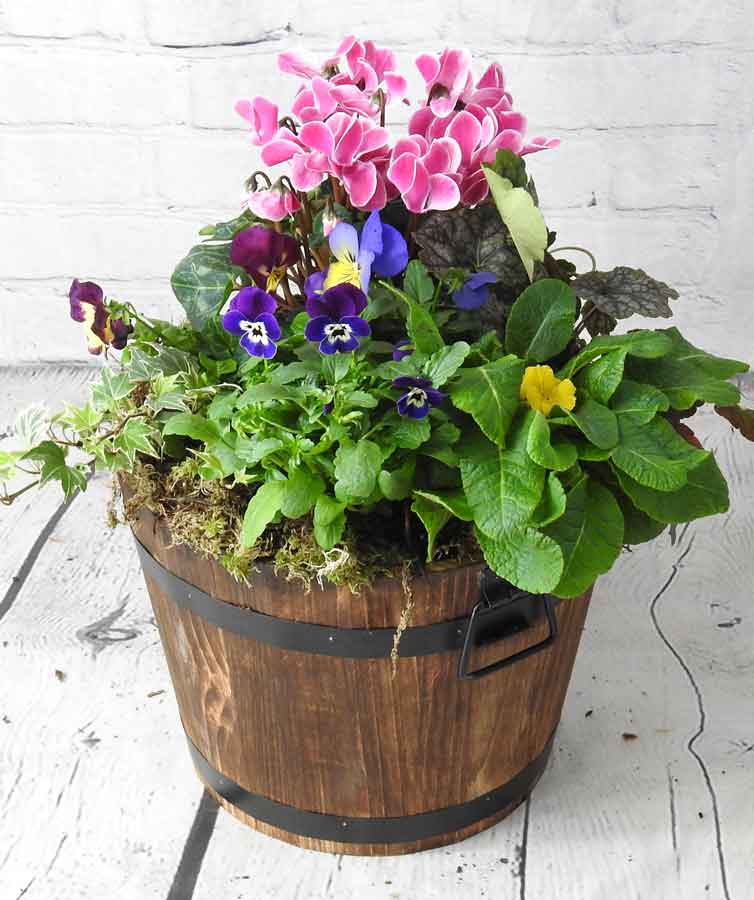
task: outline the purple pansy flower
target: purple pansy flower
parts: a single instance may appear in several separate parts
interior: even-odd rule
[[[336,260],[327,270],[325,286],[329,288],[339,284],[353,284],[367,293],[372,272],[380,277],[392,277],[403,271],[408,263],[408,248],[405,240],[397,229],[381,221],[379,214],[375,209],[368,217],[359,236],[353,225],[340,221],[333,229],[328,238],[330,249]]]
[[[294,238],[261,226],[254,226],[237,233],[231,243],[230,257],[232,263],[245,269],[259,288],[268,291],[274,291],[284,276],[286,268],[296,263],[299,258],[298,244]]]
[[[400,415],[410,417],[414,419],[421,419],[427,416],[431,407],[439,404],[446,398],[446,394],[434,388],[431,381],[427,379],[407,376],[402,376],[392,382],[393,387],[398,388],[403,392],[396,405]]]
[[[307,299],[320,296],[323,292],[326,273],[325,271],[316,271],[305,279],[304,286],[304,293]]]
[[[452,295],[453,302],[461,309],[474,309],[480,307],[489,299],[490,291],[489,285],[498,281],[497,277],[491,272],[479,272],[471,275],[462,286],[455,290]]]
[[[307,340],[318,343],[320,352],[326,355],[331,355],[337,352],[353,352],[359,345],[359,338],[368,337],[371,333],[369,325],[359,315],[367,305],[367,298],[359,288],[349,284],[341,284],[324,291],[322,294],[308,298],[305,305],[311,320],[306,325],[304,334]]]
[[[133,326],[127,324],[119,319],[112,319],[104,303],[104,296],[101,287],[93,282],[74,279],[69,290],[70,314],[73,320],[84,324],[89,352],[97,356],[108,346],[121,351],[126,345],[128,337],[133,330]]]
[[[392,353],[392,357],[394,361],[398,361],[412,354],[414,350],[410,340],[406,338],[398,341],[394,346]]]
[[[276,342],[281,338],[281,329],[274,315],[277,305],[274,297],[256,287],[247,287],[240,290],[233,299],[228,310],[223,317],[222,323],[225,330],[232,334],[241,336],[240,344],[250,355],[267,359],[274,357],[277,351]]]

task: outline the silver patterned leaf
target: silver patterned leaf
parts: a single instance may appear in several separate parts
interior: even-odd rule
[[[678,299],[678,293],[666,284],[656,280],[642,270],[621,266],[607,272],[594,271],[577,276],[570,284],[579,297],[594,304],[601,312],[618,319],[628,318],[634,314],[649,317],[671,317],[673,313],[667,301]]]

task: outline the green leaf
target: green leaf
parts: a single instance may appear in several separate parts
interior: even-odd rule
[[[710,453],[705,460],[687,473],[687,481],[680,489],[671,492],[655,490],[641,484],[622,471],[615,469],[621,487],[638,509],[645,513],[653,519],[663,523],[681,523],[705,516],[713,515],[727,511],[729,507],[729,496],[727,484],[714,458]]]
[[[217,421],[226,421],[232,418],[236,403],[239,397],[237,389],[232,391],[220,392],[214,397],[207,410],[207,416],[210,420]]]
[[[545,483],[542,499],[533,514],[532,523],[538,528],[542,528],[561,517],[564,513],[566,508],[566,493],[558,477],[554,472],[550,472]]]
[[[658,412],[663,412],[669,409],[669,402],[667,398],[662,392],[650,385],[640,384],[627,379],[622,382],[612,398],[611,407],[619,418],[629,418],[637,424],[641,425],[650,422]]]
[[[127,371],[128,379],[134,382],[145,381],[151,381],[158,375],[170,376],[180,374],[190,374],[195,368],[191,355],[177,348],[161,345],[155,345],[156,355],[149,355],[143,350],[137,347],[132,349]]]
[[[409,262],[404,275],[403,289],[410,298],[420,304],[425,304],[430,302],[434,296],[435,286],[433,280],[429,275],[425,266],[421,261],[414,259]]]
[[[297,398],[299,395],[296,388],[285,385],[275,384],[268,382],[263,382],[249,386],[237,399],[236,405],[239,410],[251,404],[264,404],[274,402],[281,402]]]
[[[450,422],[445,422],[433,428],[429,440],[422,445],[420,450],[421,454],[431,457],[453,468],[458,468],[458,456],[453,447],[457,442],[460,436],[460,430]]]
[[[499,540],[494,540],[477,529],[476,536],[487,564],[501,577],[522,590],[538,594],[551,592],[559,582],[563,568],[563,554],[557,543],[551,538],[533,528],[519,528],[510,531]]]
[[[543,262],[548,240],[547,228],[541,213],[535,205],[530,193],[522,187],[514,187],[510,181],[485,166],[483,168],[494,200],[501,217],[509,232],[523,263],[530,280],[533,280],[534,262]]]
[[[158,436],[157,430],[142,418],[134,418],[126,421],[114,442],[115,447],[132,456],[139,453],[155,457],[160,455],[155,442]]]
[[[451,518],[451,513],[444,507],[422,497],[415,497],[412,504],[411,509],[418,517],[426,529],[428,541],[426,561],[431,563],[434,553],[434,544],[438,534]]]
[[[523,158],[509,149],[503,149],[497,151],[494,162],[489,165],[490,169],[503,178],[509,180],[514,187],[526,188],[528,181],[525,162]]]
[[[377,407],[379,403],[378,398],[373,395],[361,390],[354,390],[346,393],[343,398],[345,404],[352,407],[368,409],[372,409]]]
[[[639,330],[623,335],[601,335],[595,338],[581,351],[564,365],[558,374],[559,378],[570,378],[573,374],[593,360],[612,351],[621,350],[632,356],[647,358],[654,358],[661,357],[672,349],[672,343],[665,333],[657,331]]]
[[[610,449],[616,445],[619,437],[617,420],[614,412],[586,395],[572,412],[566,412],[566,419],[576,425],[591,443],[602,449]]]
[[[272,453],[283,447],[283,442],[276,438],[256,439],[239,438],[236,443],[235,452],[240,461],[249,466],[255,465],[267,456]]]
[[[125,372],[115,373],[111,368],[102,368],[100,376],[100,382],[94,385],[92,389],[92,401],[95,408],[99,410],[115,410],[121,401],[130,395],[134,389],[135,385],[129,381],[129,376]]]
[[[549,425],[546,417],[540,411],[532,411],[529,415],[531,420],[527,440],[527,452],[533,461],[544,468],[556,471],[565,471],[575,464],[578,456],[576,448],[573,444],[565,441],[552,442]]]
[[[507,321],[505,339],[507,352],[535,362],[543,362],[561,352],[568,344],[572,336],[576,313],[576,297],[568,285],[558,279],[541,279],[528,287],[514,303]]]
[[[319,372],[320,366],[319,359],[313,363],[307,362],[294,362],[274,368],[269,375],[269,380],[274,384],[282,385],[301,380],[307,377],[315,375]]]
[[[198,331],[202,331],[213,316],[217,314],[229,296],[233,287],[235,273],[240,271],[231,264],[229,255],[230,243],[219,245],[198,245],[192,248],[186,257],[179,262],[172,275],[171,285],[176,298],[183,307],[192,326]]]
[[[617,350],[606,354],[582,370],[578,385],[582,387],[599,403],[606,405],[620,384],[623,378],[625,359],[627,354],[625,350]]]
[[[323,493],[316,501],[313,520],[314,524],[314,536],[319,546],[326,551],[332,549],[341,539],[345,524],[345,504],[338,501]]]
[[[621,266],[607,272],[594,271],[577,276],[572,283],[574,291],[584,300],[590,302],[603,313],[617,319],[638,315],[646,317],[669,317],[673,314],[667,300],[678,299],[678,293],[666,284],[652,278],[642,270]]]
[[[322,357],[322,371],[326,381],[330,384],[336,384],[347,376],[350,370],[353,358],[353,354],[349,353],[337,353],[330,356],[326,356]]]
[[[442,507],[455,517],[468,522],[473,520],[471,509],[464,493],[461,489],[457,489],[441,491],[417,490],[415,489],[413,493],[415,498],[421,498]]]
[[[653,540],[667,528],[667,524],[657,521],[635,506],[626,494],[620,491],[616,498],[620,506],[624,519],[624,545],[633,546]]]
[[[246,509],[242,525],[241,536],[243,547],[250,547],[254,545],[266,528],[279,512],[285,490],[285,481],[271,481],[262,485],[253,496]]]
[[[643,485],[658,491],[669,492],[678,490],[686,483],[689,472],[709,457],[709,453],[694,447],[677,434],[666,418],[656,417],[643,425],[631,416],[622,416],[619,421],[620,441],[613,451],[611,458],[615,466]]]
[[[408,457],[400,467],[392,471],[380,470],[378,478],[378,483],[381,491],[385,498],[391,501],[399,501],[408,497],[411,491],[416,463],[415,457]]]
[[[411,300],[407,300],[408,306],[408,313],[406,325],[409,338],[413,347],[421,353],[432,354],[444,347],[444,342],[435,322],[428,310]]]
[[[457,408],[472,415],[479,427],[489,439],[502,446],[505,442],[506,434],[519,406],[519,392],[525,366],[524,361],[512,356],[508,356],[480,367],[461,370],[450,390],[451,400]]]
[[[382,453],[378,445],[367,439],[361,439],[354,445],[340,446],[335,456],[335,472],[336,480],[335,491],[337,499],[360,498],[366,498],[373,492],[382,461]]]
[[[59,421],[67,425],[80,434],[89,434],[94,431],[103,419],[103,412],[96,410],[91,404],[87,404],[81,407],[66,406],[64,413],[57,417]]]
[[[409,417],[400,416],[394,408],[383,419],[381,424],[387,433],[384,440],[388,441],[398,448],[415,450],[430,439],[431,425],[428,418],[416,420]]]
[[[215,423],[210,421],[203,416],[189,413],[177,413],[169,418],[164,424],[162,431],[163,435],[175,434],[189,437],[208,444],[221,437],[220,429]]]
[[[464,443],[461,449],[460,467],[463,486],[477,525],[484,533],[495,539],[503,540],[510,530],[526,525],[541,499],[544,483],[544,469],[536,464],[526,452],[527,428],[520,426],[513,432],[510,445],[504,449],[479,436]]]
[[[697,348],[684,339],[677,329],[671,328],[658,332],[670,342],[669,352],[660,359],[644,360],[631,360],[627,365],[627,375],[637,381],[649,383],[660,389],[667,396],[672,408],[686,410],[699,401],[731,406],[738,402],[740,395],[738,389],[726,380],[749,369],[747,364],[736,360],[717,357]]]
[[[452,377],[461,366],[470,352],[470,345],[463,341],[459,341],[432,354],[426,363],[424,369],[424,375],[432,382],[435,387],[441,387],[448,379]]]
[[[598,482],[585,477],[567,494],[566,512],[546,529],[546,533],[557,542],[563,552],[564,564],[562,577],[554,590],[555,594],[562,597],[572,597],[580,595],[592,585],[599,574],[609,571],[620,553],[623,544],[624,526],[621,510],[612,492]]]
[[[86,486],[86,476],[80,467],[67,466],[65,451],[57,444],[52,441],[44,441],[22,455],[22,459],[41,463],[40,472],[40,483],[44,484],[50,481],[59,481],[64,493],[65,499],[69,499],[77,490],[84,490]]]
[[[287,518],[296,519],[306,515],[324,493],[325,485],[323,480],[306,469],[299,467],[292,472],[284,483],[285,486],[280,501],[280,510]]]

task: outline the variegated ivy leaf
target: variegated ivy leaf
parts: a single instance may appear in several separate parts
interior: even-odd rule
[[[669,317],[673,315],[668,301],[678,299],[678,293],[666,284],[656,280],[642,270],[619,266],[608,272],[594,271],[577,276],[572,283],[573,290],[584,300],[591,302],[600,312],[617,319],[627,318],[633,315],[641,315],[647,317]]]
[[[42,403],[35,403],[22,410],[18,415],[13,425],[14,449],[24,451],[28,450],[43,441],[47,434],[50,423],[50,414],[46,406]]]

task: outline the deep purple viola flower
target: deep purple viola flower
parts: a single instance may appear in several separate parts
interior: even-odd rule
[[[281,338],[281,329],[274,315],[277,304],[274,297],[256,287],[247,287],[240,290],[233,299],[228,310],[223,317],[222,323],[225,330],[232,334],[241,336],[240,344],[250,355],[269,359],[275,356],[277,349],[276,342]]]
[[[73,320],[84,324],[84,328],[89,352],[98,356],[108,345],[119,350],[125,348],[129,334],[133,331],[133,327],[118,319],[112,319],[104,303],[104,296],[101,287],[93,282],[74,279],[69,290],[70,315]]]
[[[414,349],[409,339],[405,338],[398,341],[394,346],[392,353],[392,357],[394,361],[399,361],[404,358],[411,355]]]
[[[439,404],[446,398],[446,394],[434,388],[431,381],[427,379],[407,376],[402,376],[392,382],[393,387],[398,388],[403,392],[396,405],[400,415],[410,417],[414,419],[421,419],[427,416],[431,407]]]
[[[262,226],[254,226],[237,233],[231,243],[230,257],[232,263],[245,269],[259,288],[268,291],[274,291],[284,276],[286,268],[298,261],[299,253],[297,242],[290,235],[282,234]]]
[[[324,289],[324,284],[326,275],[326,271],[317,271],[306,277],[304,284],[304,294],[307,299],[321,295]]]
[[[367,298],[360,289],[350,284],[341,284],[326,290],[321,294],[308,298],[305,305],[310,320],[306,325],[304,334],[307,340],[318,343],[320,352],[326,355],[331,355],[338,352],[353,352],[359,345],[359,339],[368,337],[371,332],[368,323],[359,316],[367,304]]]
[[[491,272],[480,272],[470,276],[461,287],[455,290],[452,295],[453,302],[461,309],[474,309],[480,307],[489,299],[490,293],[489,285],[494,283],[499,279]]]

